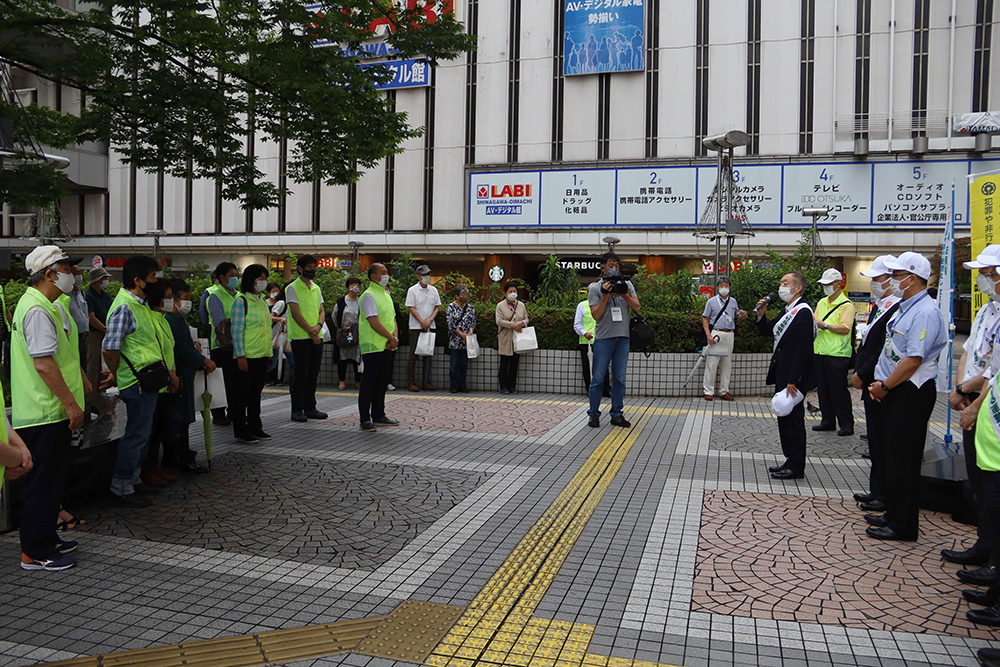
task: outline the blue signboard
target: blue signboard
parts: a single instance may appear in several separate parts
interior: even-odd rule
[[[387,61],[360,65],[364,68],[379,66],[385,67],[394,77],[390,82],[380,84],[376,87],[381,90],[431,86],[432,66],[425,59],[410,59],[406,60]]]
[[[644,69],[644,10],[645,0],[565,0],[564,75],[574,75],[613,72],[640,71]]]

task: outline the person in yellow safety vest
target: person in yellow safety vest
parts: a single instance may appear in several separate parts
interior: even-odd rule
[[[322,359],[323,349],[322,330],[325,318],[324,301],[321,289],[313,280],[316,275],[318,261],[311,255],[304,255],[297,260],[299,277],[285,288],[285,296],[289,312],[288,323],[288,337],[294,358],[295,371],[291,388],[291,420],[304,423],[310,419],[323,420],[329,415],[318,410],[316,404],[316,387]]]
[[[3,387],[0,385],[0,411],[4,411],[4,419],[0,421],[0,490],[2,490],[4,480],[12,481],[19,478],[32,469],[33,465],[31,454],[27,446],[11,425],[5,414],[6,408]]]
[[[127,259],[123,266],[123,284],[112,305],[102,346],[102,354],[127,410],[125,433],[120,437],[110,496],[119,505],[130,507],[145,507],[153,504],[149,496],[156,494],[155,490],[141,483],[141,466],[146,456],[158,400],[159,392],[142,391],[136,374],[139,370],[166,360],[153,314],[148,305],[145,290],[147,284],[155,283],[160,266],[158,261],[148,256],[135,256]]]
[[[588,299],[581,300],[577,307],[574,320],[574,331],[579,335],[579,350],[581,357],[581,364],[584,383],[584,391],[588,394],[591,381],[591,353],[596,327],[596,322],[590,309]],[[603,397],[610,397],[610,376],[606,376],[603,388]]]
[[[361,315],[359,319],[359,343],[364,369],[359,397],[360,428],[363,432],[376,432],[376,426],[397,426],[399,422],[385,416],[385,396],[391,371],[391,352],[398,347],[396,314],[392,299],[386,289],[389,282],[388,269],[382,264],[375,263],[368,268],[369,288],[362,294],[359,304]]]
[[[164,314],[173,310],[173,288],[169,280],[148,284],[145,290],[148,306],[152,312],[152,318],[157,328],[157,335],[164,354],[164,361],[169,371],[171,381],[169,385],[160,390],[153,416],[153,424],[149,441],[140,476],[143,483],[153,487],[161,487],[179,478],[163,468],[160,463],[161,444],[165,459],[174,443],[170,436],[174,430],[171,421],[175,412],[176,401],[181,382],[176,371],[175,344],[174,336]]]
[[[246,444],[254,444],[272,438],[263,429],[261,418],[261,395],[267,380],[268,366],[272,355],[271,312],[265,299],[268,271],[263,265],[253,264],[245,269],[242,276],[239,294],[232,307],[233,352],[237,366],[237,391],[230,398],[230,413],[237,441]]]
[[[67,470],[72,431],[81,427],[84,420],[84,399],[92,388],[79,362],[79,344],[75,321],[59,299],[72,291],[74,283],[71,265],[79,262],[80,258],[70,258],[57,246],[41,246],[33,250],[24,261],[29,274],[29,286],[19,301],[13,318],[11,352],[12,422],[31,454],[32,469],[27,477],[21,509],[20,537],[22,552],[21,569],[52,571],[65,570],[75,565],[75,559],[67,554],[77,548],[77,542],[62,541],[55,532]]]
[[[222,320],[231,320],[231,310],[239,282],[237,266],[230,262],[223,262],[218,265],[213,273],[217,278],[217,282],[207,289],[206,309],[209,315],[210,333],[210,358],[222,371],[227,400],[237,391],[235,365],[231,344],[223,349],[217,335],[217,328]],[[225,408],[212,408],[213,424],[221,426],[228,426],[232,424],[231,419],[227,418]]]
[[[834,431],[840,425],[837,436],[849,436],[854,434],[854,421],[851,395],[847,386],[848,378],[847,373],[853,351],[852,329],[855,316],[855,306],[843,291],[846,281],[838,269],[830,268],[825,271],[818,282],[822,285],[826,296],[817,303],[814,317],[818,330],[814,345],[814,350],[818,384],[817,390],[822,418],[820,424],[813,426],[812,431]]]

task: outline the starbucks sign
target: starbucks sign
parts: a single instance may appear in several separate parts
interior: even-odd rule
[[[499,282],[504,279],[505,273],[503,267],[498,264],[494,264],[496,265],[491,266],[488,273],[490,279],[494,282]]]

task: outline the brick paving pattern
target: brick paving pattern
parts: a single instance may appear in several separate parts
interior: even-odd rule
[[[247,451],[222,454],[214,459],[212,474],[182,478],[164,490],[152,507],[140,510],[97,506],[82,511],[89,521],[82,531],[307,563],[365,570],[377,568],[481,485],[489,476],[457,470],[355,462],[335,462],[299,457],[267,457]]]
[[[953,523],[943,514],[921,512],[921,536],[916,543],[882,542],[865,537],[863,515],[851,501],[729,491],[711,491],[705,495],[691,610],[727,615],[916,633],[925,633],[998,640],[1000,633],[965,620],[966,604],[958,602],[963,585],[955,576],[956,566],[942,562],[938,550],[975,538],[969,528]]]
[[[780,455],[781,447],[777,432],[775,420],[771,418],[721,417],[717,416],[713,419],[711,449],[718,451],[725,451]],[[868,444],[858,436],[865,431],[864,424],[857,424],[854,436],[837,436],[835,432],[812,432],[811,427],[819,422],[807,420],[807,456],[850,459],[860,458],[862,454],[868,451]]]
[[[531,436],[542,436],[581,406],[576,404],[543,404],[519,405],[516,400],[474,401],[457,399],[451,400],[424,399],[416,397],[405,397],[387,402],[386,413],[390,418],[398,420],[403,428],[417,430],[439,430]],[[348,426],[357,426],[360,418],[356,412],[350,415],[329,420],[333,424]]]

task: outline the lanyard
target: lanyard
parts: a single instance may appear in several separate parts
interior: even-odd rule
[[[916,299],[910,308],[907,308],[907,311],[914,306],[921,300],[925,297],[929,297],[929,293],[927,291],[923,291]],[[894,319],[888,323],[887,327],[890,335],[895,335],[895,329],[894,324],[896,320]],[[899,310],[900,320],[904,315],[901,301]]]

